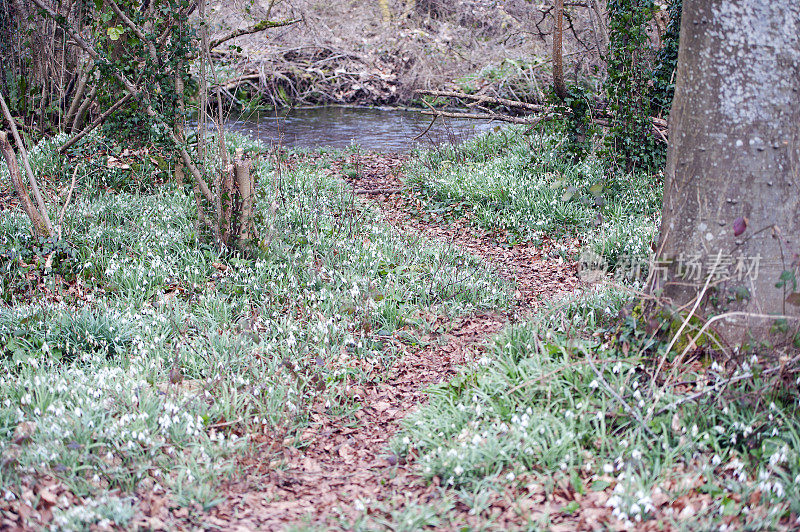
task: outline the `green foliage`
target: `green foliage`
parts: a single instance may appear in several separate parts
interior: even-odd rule
[[[189,0],[160,0],[152,13],[142,10],[138,1],[118,2],[119,6],[139,28],[147,28],[146,43],[141,40],[121,22],[110,6],[96,2],[97,16],[93,29],[100,51],[109,63],[98,62],[96,67],[100,75],[99,100],[107,109],[126,94],[124,88],[114,75],[120,73],[145,89],[146,93],[144,101],[132,101],[118,111],[104,123],[103,130],[106,135],[120,141],[128,141],[137,146],[171,147],[171,142],[162,122],[173,128],[187,119],[184,103],[190,100],[198,88],[189,71],[189,66],[196,53],[193,44],[195,40],[195,27],[186,20],[174,20],[189,7]],[[154,58],[148,44],[163,42],[163,46],[156,49]],[[159,116],[149,116],[145,110],[149,103]]]
[[[614,288],[588,293],[576,299],[554,302],[530,321],[510,326],[496,337],[483,356],[448,383],[432,386],[428,403],[405,419],[404,428],[391,445],[399,455],[413,454],[422,474],[429,479],[438,477],[443,484],[477,495],[487,483],[499,490],[541,485],[547,494],[568,483],[576,492],[605,491],[606,506],[630,529],[641,528],[641,521],[656,520],[669,522],[669,509],[654,500],[658,493],[670,501],[687,494],[713,494],[708,512],[673,517],[691,528],[715,529],[726,516],[741,515],[740,526],[751,529],[773,529],[788,512],[797,512],[800,489],[800,427],[795,377],[781,387],[761,375],[766,363],[753,356],[737,367],[704,361],[706,368],[685,365],[676,381],[685,383],[702,382],[723,391],[677,405],[689,393],[676,386],[651,386],[651,365],[666,348],[641,322],[631,316],[620,326],[617,313],[631,301],[631,295]],[[754,373],[751,379],[729,381],[737,369]]]
[[[608,167],[605,160],[592,154],[575,165],[560,152],[565,141],[562,129],[527,136],[521,127],[507,127],[475,138],[457,146],[444,146],[418,153],[418,157],[407,170],[408,183],[426,202],[426,215],[435,220],[462,217],[488,231],[501,233],[508,244],[524,241],[539,241],[544,238],[580,237],[588,249],[604,258],[612,270],[621,259],[647,258],[661,205],[661,187],[643,171],[607,180]]]
[[[649,171],[656,169],[664,163],[665,149],[652,134],[651,118],[653,109],[651,100],[653,92],[650,65],[652,58],[647,27],[655,8],[653,0],[610,0],[608,4],[610,40],[606,87],[611,117],[610,134],[607,138],[607,143],[612,159],[621,159],[626,173],[638,169]]]
[[[38,285],[44,276],[60,275],[66,278],[75,278],[78,251],[64,239],[56,239],[24,235],[3,235],[0,239],[0,287],[0,299],[6,303],[13,303],[15,298],[23,294],[23,299],[33,298],[38,290]]]
[[[593,138],[595,131],[592,119],[590,92],[580,84],[568,83],[566,87],[567,92],[563,101],[555,95],[551,97],[556,107],[556,117],[553,122],[563,129],[565,137],[562,149],[573,163],[578,163],[591,153]],[[551,127],[546,124],[542,127]]]
[[[346,387],[380,378],[399,354],[394,342],[384,341],[395,334],[398,341],[416,341],[408,331],[426,328],[426,316],[467,314],[507,306],[510,289],[488,266],[450,246],[402,234],[384,224],[377,211],[356,201],[338,178],[320,166],[295,165],[276,181],[272,162],[261,159],[253,168],[260,178],[254,214],[261,239],[248,257],[199,244],[194,230],[195,202],[169,186],[140,192],[110,192],[96,180],[89,180],[66,213],[64,228],[73,253],[49,275],[38,275],[34,299],[16,291],[10,305],[0,305],[0,447],[8,450],[18,424],[34,420],[37,428],[13,464],[0,469],[0,483],[19,497],[19,478],[32,472],[51,475],[74,493],[89,500],[83,512],[58,511],[54,527],[83,529],[103,517],[126,527],[128,500],[93,506],[112,490],[120,498],[158,482],[182,505],[213,506],[219,499],[219,479],[231,472],[234,454],[246,444],[245,434],[265,433],[290,435],[307,427],[309,404],[329,404],[332,415],[352,411],[354,403]],[[29,220],[18,210],[0,211],[0,240],[30,263],[53,252],[48,243],[29,240]],[[229,148],[264,151],[264,147],[247,138],[229,136]],[[185,379],[181,384],[170,384],[169,373],[176,358]],[[38,172],[46,171],[51,161],[45,150],[33,160]],[[73,169],[66,167],[57,182],[69,181]],[[13,261],[10,256],[0,261],[3,268]]]

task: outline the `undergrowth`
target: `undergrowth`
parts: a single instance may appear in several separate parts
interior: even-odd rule
[[[417,153],[409,167],[407,184],[424,200],[429,215],[442,219],[462,217],[488,231],[502,233],[509,244],[527,241],[540,242],[544,239],[577,237],[582,241],[584,250],[602,256],[611,270],[621,261],[636,258],[647,258],[660,214],[662,183],[658,177],[640,173],[610,177],[602,158],[592,155],[575,165],[562,151],[563,136],[556,133],[529,133],[519,127],[505,127],[456,145],[446,145]]]
[[[65,216],[64,260],[50,264],[47,244],[30,239],[28,221],[19,210],[0,211],[3,302],[0,306],[0,449],[5,457],[0,480],[6,500],[15,499],[40,476],[56,477],[76,496],[87,498],[86,511],[55,516],[58,527],[81,528],[116,514],[122,527],[130,514],[126,495],[142,490],[169,491],[181,502],[210,507],[219,502],[218,482],[235,471],[234,457],[258,434],[279,442],[306,424],[309,405],[320,401],[332,415],[347,415],[357,403],[348,392],[351,385],[381,377],[397,356],[387,339],[392,336],[413,344],[434,315],[452,316],[506,305],[509,289],[481,263],[449,246],[409,237],[382,223],[373,208],[351,197],[338,179],[310,166],[279,173],[266,157],[256,164],[259,180],[257,207],[259,245],[245,254],[219,250],[197,240],[194,201],[172,186],[147,188],[143,193],[108,190],[84,164],[79,171],[79,194]],[[73,168],[57,168],[53,142],[34,150],[33,162],[57,190],[69,183]],[[258,148],[250,141],[231,136],[228,148]]]
[[[631,316],[621,322],[617,312],[632,299],[625,290],[605,288],[541,313],[530,321],[510,326],[491,342],[484,357],[449,382],[430,389],[430,402],[404,421],[405,430],[393,441],[393,449],[402,456],[414,456],[422,475],[458,490],[462,502],[470,505],[487,492],[524,492],[538,486],[550,495],[564,486],[578,494],[596,492],[605,507],[627,528],[649,519],[666,526],[712,529],[722,525],[761,529],[784,525],[800,512],[800,428],[797,395],[787,392],[798,385],[776,386],[765,370],[770,366],[755,355],[737,367],[702,358],[681,368],[679,376],[653,388],[652,361],[666,349]],[[550,506],[551,519],[578,511],[579,503]],[[699,400],[686,400],[694,391],[706,389]]]

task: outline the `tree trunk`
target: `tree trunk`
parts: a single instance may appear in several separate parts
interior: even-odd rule
[[[31,200],[24,180],[21,175],[20,169],[14,151],[9,142],[7,134],[3,131],[0,131],[0,151],[5,159],[10,178],[12,185],[20,200],[20,203],[24,211],[32,223],[33,234],[37,236],[49,237],[51,233],[44,219]]]
[[[553,43],[552,57],[553,65],[553,75],[554,89],[557,96],[562,102],[566,97],[566,88],[564,80],[563,67],[563,52],[562,48],[563,28],[563,0],[556,0],[554,8],[554,20]]]
[[[789,315],[786,325],[797,331],[800,304],[798,264],[800,255],[800,33],[800,3],[765,0],[684,0],[674,101],[672,106],[659,253],[664,262],[656,263],[654,281],[677,306],[685,308],[702,292],[707,314],[732,313],[717,330],[731,341],[777,341],[768,334],[776,322],[763,314]],[[709,288],[701,291],[710,277]]]

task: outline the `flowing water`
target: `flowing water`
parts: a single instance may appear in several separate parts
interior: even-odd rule
[[[233,120],[226,124],[227,129],[252,136],[270,144],[280,144],[287,147],[304,147],[313,148],[324,147],[343,148],[356,144],[365,149],[387,152],[405,152],[416,146],[430,146],[442,143],[458,143],[482,131],[488,130],[496,126],[483,120],[439,118],[425,134],[432,118],[417,111],[372,108],[321,107],[278,112],[278,116]],[[421,138],[413,140],[424,132]]]

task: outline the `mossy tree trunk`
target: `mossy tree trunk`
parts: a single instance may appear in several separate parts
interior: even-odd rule
[[[705,315],[728,313],[714,325],[734,342],[777,342],[770,332],[796,330],[800,313],[800,166],[800,3],[765,0],[684,0],[674,101],[672,107],[659,254],[665,261],[655,266],[656,283],[678,308],[691,309],[693,300],[702,292]],[[779,321],[764,315],[783,315]]]

